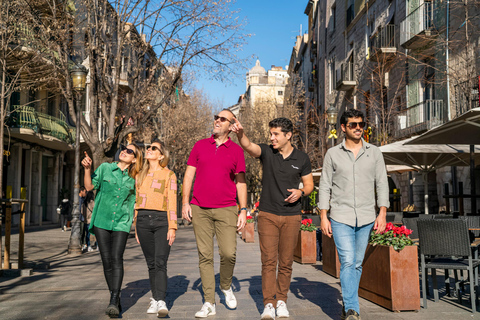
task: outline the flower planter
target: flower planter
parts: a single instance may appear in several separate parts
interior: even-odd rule
[[[254,243],[254,223],[246,223],[245,226],[242,231],[242,239],[247,243]]]
[[[299,232],[297,244],[294,253],[294,261],[303,264],[316,264],[316,232],[304,231],[300,230]]]
[[[322,235],[322,255],[323,271],[328,274],[338,279],[340,275],[340,264],[337,251],[333,237],[329,237],[323,234]]]
[[[362,276],[360,281],[359,296],[382,306],[393,311],[420,310],[420,296],[417,246],[406,246],[402,251],[396,251],[390,246],[383,246],[379,245],[375,246],[368,245],[364,259]]]

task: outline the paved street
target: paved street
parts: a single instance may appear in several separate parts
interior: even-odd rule
[[[103,275],[99,254],[95,252],[86,253],[79,257],[69,257],[66,252],[70,232],[61,232],[59,228],[51,226],[27,228],[25,260],[30,263],[35,262],[37,266],[32,276],[11,278],[0,276],[0,319],[109,319],[104,314],[104,310],[108,303],[109,295]],[[171,319],[193,319],[195,312],[199,310],[202,304],[202,294],[194,236],[192,227],[180,227],[169,260],[169,286],[167,300]],[[288,304],[292,320],[331,319],[340,319],[340,281],[322,272],[321,262],[314,266],[295,264]],[[260,314],[263,309],[262,305],[259,246],[256,238],[256,243],[250,244],[238,241],[237,265],[235,270],[233,286],[238,302],[238,310],[227,310],[223,299],[217,300],[217,315],[208,319],[260,319]],[[146,315],[150,295],[147,271],[142,252],[132,235],[128,241],[125,257],[125,275],[122,293],[123,319],[156,319],[155,315]],[[473,316],[470,311],[470,305],[464,299],[464,306],[458,306],[454,300],[444,296],[444,291],[441,291],[441,300],[438,304],[430,300],[426,311],[393,313],[361,298],[362,319],[480,319],[478,314]],[[17,234],[12,237],[13,258],[16,258]],[[50,263],[50,269],[39,269],[45,261]],[[216,270],[218,273],[218,254],[216,254]]]

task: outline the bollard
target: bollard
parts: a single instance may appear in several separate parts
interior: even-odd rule
[[[10,244],[11,238],[10,240],[11,234],[11,202],[7,202],[6,205],[6,209],[5,230],[5,245],[4,260],[4,264],[3,269],[10,269]]]

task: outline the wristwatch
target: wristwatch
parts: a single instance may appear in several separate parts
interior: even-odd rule
[[[301,193],[301,196],[304,196],[305,194],[305,192],[304,191],[300,189]]]

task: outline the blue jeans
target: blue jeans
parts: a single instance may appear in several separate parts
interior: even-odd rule
[[[352,309],[360,314],[358,292],[359,284],[362,272],[362,265],[370,234],[373,227],[374,223],[358,227],[354,227],[331,220],[331,224],[334,241],[337,248],[339,259],[341,265],[340,272],[340,278],[343,301],[345,311]]]

